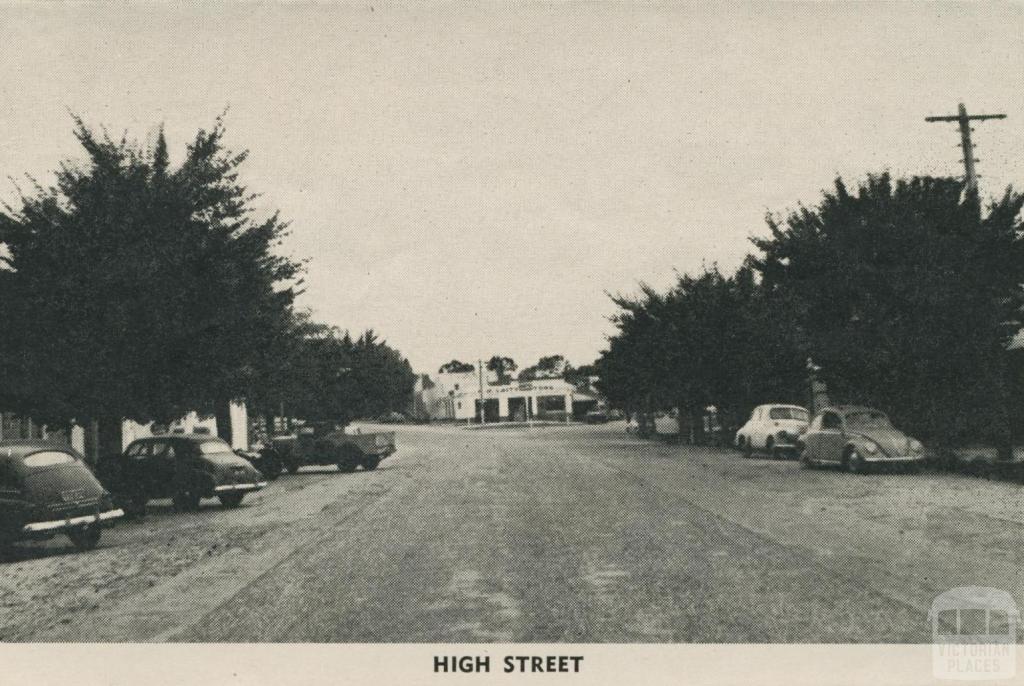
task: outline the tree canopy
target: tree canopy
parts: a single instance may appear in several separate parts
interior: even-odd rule
[[[918,177],[893,182],[887,173],[868,177],[852,193],[840,179],[815,207],[802,206],[781,218],[768,215],[769,236],[752,240],[757,250],[734,275],[724,275],[715,266],[696,276],[682,275],[674,287],[663,293],[643,285],[638,297],[614,297],[619,310],[613,320],[617,329],[597,363],[603,390],[615,405],[638,408],[678,407],[693,414],[712,403],[740,422],[754,405],[764,402],[808,402],[805,360],[813,357],[834,401],[868,403],[890,412],[898,423],[923,438],[952,443],[997,435],[1005,425],[1010,401],[1005,392],[1007,336],[1019,327],[1024,266],[1020,249],[1022,197],[1011,189],[983,210],[957,179]]]
[[[517,378],[522,381],[526,381],[544,378],[562,378],[569,367],[569,363],[563,355],[558,354],[554,355],[542,356],[537,363],[522,370]]]
[[[439,373],[465,373],[475,371],[475,366],[472,364],[462,362],[456,359],[451,360],[451,361],[440,366]]]
[[[301,264],[275,253],[287,226],[277,215],[257,217],[250,206],[254,197],[238,179],[246,153],[234,153],[224,146],[224,124],[219,118],[211,130],[200,130],[188,146],[180,166],[172,167],[162,130],[150,148],[125,139],[114,140],[76,120],[75,134],[85,153],[84,161],[63,161],[51,187],[33,183],[32,192],[22,193],[17,207],[5,206],[0,215],[0,240],[8,249],[0,275],[0,386],[5,407],[51,421],[99,417],[172,420],[187,411],[245,395],[265,360],[262,352],[278,346],[293,325],[291,307],[297,292]]]
[[[497,384],[507,384],[512,378],[511,374],[516,371],[517,366],[512,358],[498,355],[494,355],[487,361],[486,369],[495,373],[497,377]]]
[[[310,420],[326,420],[347,423],[357,418],[373,417],[389,411],[403,409],[408,404],[416,377],[407,360],[372,331],[366,331],[355,340],[346,332],[342,333],[325,327],[304,338],[300,347],[301,353],[293,359],[287,371],[292,380],[290,394],[284,401],[290,414]]]
[[[1004,393],[1007,323],[1017,318],[1024,275],[1020,215],[1024,198],[1010,190],[982,212],[973,196],[963,194],[963,184],[956,179],[917,177],[894,182],[887,174],[869,177],[853,193],[839,180],[814,209],[802,208],[782,220],[769,217],[770,237],[754,241],[763,256],[754,259],[765,292],[779,302],[791,304],[790,315],[801,331],[803,347],[822,368],[832,395],[850,401],[879,405],[915,428],[919,435],[951,442],[996,435],[1005,423],[1008,400]]]
[[[48,422],[99,420],[107,437],[119,436],[120,419],[171,421],[192,410],[224,414],[228,400],[245,399],[254,413],[275,414],[283,404],[292,415],[343,421],[405,407],[415,379],[407,360],[369,330],[354,340],[293,307],[301,285],[302,263],[277,254],[288,225],[275,213],[260,217],[253,209],[254,196],[238,177],[247,155],[226,149],[224,122],[219,118],[210,130],[200,130],[186,148],[181,164],[173,166],[162,129],[148,148],[126,138],[117,141],[76,119],[75,134],[85,153],[84,159],[62,162],[50,187],[33,182],[31,192],[21,192],[18,207],[4,206],[0,222],[0,322],[0,407]]]

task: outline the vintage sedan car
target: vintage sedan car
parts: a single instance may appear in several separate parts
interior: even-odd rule
[[[93,549],[100,541],[102,528],[111,525],[125,513],[115,506],[111,496],[94,476],[77,452],[69,446],[40,440],[0,441],[0,543],[7,544],[14,541],[47,539],[64,533],[79,550]]]
[[[748,457],[758,450],[774,456],[789,454],[796,456],[798,438],[807,429],[810,419],[809,413],[804,407],[782,404],[765,404],[755,408],[746,424],[737,431],[734,444]]]
[[[859,474],[866,473],[872,465],[905,465],[913,467],[926,460],[925,449],[920,442],[895,428],[885,413],[871,408],[859,406],[834,406],[821,411],[813,420],[808,430],[801,438],[800,462],[803,467],[829,464],[841,466],[845,470]]]
[[[101,478],[110,490],[135,514],[143,514],[149,499],[171,498],[179,511],[198,510],[201,498],[217,497],[225,508],[238,507],[246,494],[261,490],[267,485],[265,478],[250,462],[236,454],[223,439],[203,434],[172,434],[140,439],[132,442],[120,456],[99,462],[98,470]]]

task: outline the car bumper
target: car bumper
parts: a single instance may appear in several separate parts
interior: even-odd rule
[[[901,455],[892,457],[881,455],[862,455],[864,461],[871,464],[905,464],[922,462],[926,459],[924,455]]]
[[[236,492],[246,492],[257,491],[267,486],[267,481],[261,481],[259,482],[237,484],[227,484],[216,486],[213,489],[215,493]]]
[[[96,514],[80,516],[65,519],[31,523],[23,526],[23,532],[29,534],[43,532],[51,532],[95,523],[103,524],[124,516],[124,511],[119,508]]]

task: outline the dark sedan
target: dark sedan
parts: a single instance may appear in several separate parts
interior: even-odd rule
[[[805,467],[827,464],[837,465],[852,473],[865,473],[874,465],[903,465],[913,468],[925,460],[925,451],[922,444],[894,427],[886,414],[875,409],[858,406],[835,406],[823,410],[815,417],[806,433],[800,438],[800,463]]]
[[[150,499],[171,498],[179,511],[190,511],[198,509],[201,498],[217,497],[225,507],[238,507],[246,494],[260,490],[267,485],[265,478],[252,464],[235,453],[225,441],[213,436],[196,434],[158,436],[136,440],[120,456],[100,462],[99,473],[111,491],[137,514],[144,513],[146,504]]]
[[[48,539],[58,534],[66,534],[74,545],[81,550],[93,549],[98,543],[103,529],[125,513],[114,505],[111,496],[97,480],[78,454],[69,446],[38,440],[0,441],[0,544],[20,540]]]

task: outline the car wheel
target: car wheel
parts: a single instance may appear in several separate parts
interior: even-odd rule
[[[797,449],[798,461],[801,468],[807,470],[812,469],[816,466],[811,459],[806,446],[798,446]]]
[[[296,461],[290,461],[286,464],[286,468],[289,473],[293,475],[297,473],[301,465]]]
[[[244,497],[244,493],[237,492],[235,493],[229,493],[218,496],[219,499],[223,507],[228,508],[237,508],[241,503]]]
[[[380,462],[380,458],[377,456],[367,456],[362,463],[363,468],[368,471],[372,471],[376,469]]]
[[[81,551],[86,551],[94,549],[99,543],[101,536],[101,528],[97,525],[91,525],[78,528],[67,531],[67,536],[75,547]]]
[[[200,494],[190,490],[184,490],[175,494],[172,500],[176,510],[180,512],[187,512],[198,511],[200,504]]]
[[[356,450],[350,447],[345,447],[340,450],[338,456],[336,464],[340,472],[345,473],[349,473],[354,472],[362,460],[361,454]]]
[[[261,472],[267,479],[272,481],[277,479],[280,475],[282,471],[282,465],[280,460],[275,456],[268,456],[261,461],[260,470]]]
[[[148,497],[142,494],[138,494],[131,497],[128,502],[126,509],[127,510],[126,514],[132,517],[140,518],[146,516]]]
[[[752,457],[753,453],[752,445],[749,438],[744,438],[742,441],[742,453],[744,458],[749,459]]]
[[[865,474],[867,471],[867,463],[855,448],[851,448],[844,457],[843,465],[848,472],[856,474]]]
[[[774,445],[774,439],[771,437],[767,437],[765,445],[765,451],[769,457],[773,459],[777,458],[777,454],[776,449]]]

